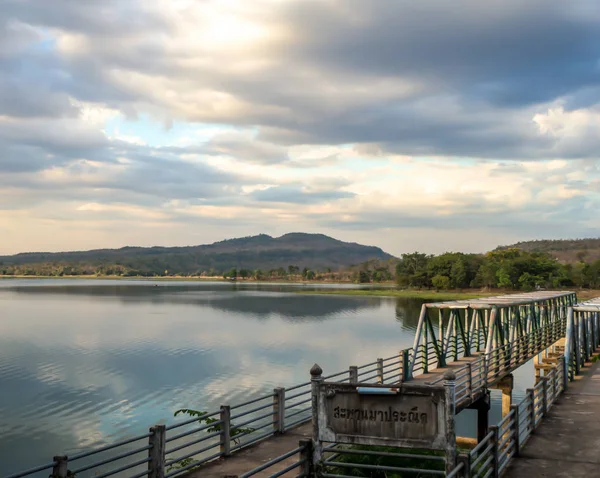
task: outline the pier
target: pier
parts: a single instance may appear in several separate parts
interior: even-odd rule
[[[584,476],[586,467],[593,466],[594,432],[600,424],[586,418],[600,410],[600,371],[590,363],[600,342],[600,299],[577,304],[575,293],[544,291],[471,300],[425,304],[421,311],[413,346],[392,356],[330,374],[315,365],[307,382],[291,387],[274,389],[272,394],[235,405],[224,405],[218,410],[171,425],[155,425],[148,434],[75,456],[55,456],[52,462],[8,477],[17,478],[49,471],[61,478],[73,473],[79,476],[117,476],[162,478],[175,476],[200,477],[238,477],[317,476],[317,471],[325,477],[345,476],[340,469],[350,467],[370,469],[368,465],[346,461],[340,465],[339,456],[360,453],[333,440],[322,429],[324,390],[337,390],[343,394],[372,394],[393,393],[400,398],[438,393],[445,405],[444,448],[434,444],[430,455],[425,459],[434,465],[429,469],[402,468],[403,472],[445,477],[532,476],[531,467],[546,465],[549,472],[558,470],[547,456],[543,458],[544,443],[557,440],[557,459],[563,453],[572,457],[569,476]],[[533,359],[537,383],[520,403],[513,403],[513,371]],[[454,436],[453,417],[466,409],[477,410],[477,440]],[[502,391],[502,420],[496,424],[489,424],[489,390],[494,388]],[[589,441],[589,447],[579,446],[580,460],[569,451],[574,435]],[[371,444],[367,438],[349,437],[355,443]],[[391,407],[386,419],[381,411],[380,420],[393,421]],[[420,423],[416,414],[408,418],[407,422]],[[466,444],[468,451],[456,447],[457,442]],[[402,446],[403,438],[397,435],[394,442]],[[419,441],[407,435],[406,444]],[[387,455],[363,450],[362,454]],[[386,466],[381,470],[394,471],[394,467]],[[427,412],[420,417],[427,422]]]

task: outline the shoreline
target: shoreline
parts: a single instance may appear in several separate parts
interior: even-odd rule
[[[435,300],[439,301],[480,298],[520,292],[516,290],[485,290],[477,289],[440,291],[424,289],[397,289],[393,281],[359,284],[349,281],[321,281],[268,280],[262,281],[241,279],[230,281],[219,276],[213,277],[206,277],[196,276],[192,277],[170,276],[148,277],[101,276],[91,275],[47,276],[27,276],[23,275],[15,276],[0,276],[0,280],[30,280],[35,279],[68,280],[76,279],[81,280],[114,280],[123,281],[206,282],[224,282],[234,284],[300,284],[305,286],[318,285],[341,286],[354,285],[358,288],[334,288],[318,290],[299,290],[293,292],[304,295],[340,295],[361,297],[380,297]],[[591,298],[600,297],[600,290],[571,288],[566,290],[571,290],[575,291],[579,299],[585,300]],[[357,287],[365,287],[361,289]]]

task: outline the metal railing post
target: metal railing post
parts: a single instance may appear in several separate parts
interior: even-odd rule
[[[580,332],[580,326],[581,318],[579,312],[574,319],[574,334],[573,334],[575,366],[575,375],[579,375],[581,367],[581,355]]]
[[[221,434],[220,439],[220,451],[223,456],[229,456],[231,453],[231,411],[229,405],[222,405],[220,408]]]
[[[357,384],[358,382],[358,367],[356,366],[350,366],[349,369],[349,382],[352,384]]]
[[[402,381],[408,381],[412,379],[412,372],[409,361],[410,360],[409,355],[410,351],[409,349],[405,349],[400,352],[401,358],[401,368],[402,366],[401,373]]]
[[[164,478],[165,472],[165,453],[166,425],[155,425],[149,429],[151,435],[149,438],[149,444],[151,447],[148,451],[150,461],[148,463],[148,474],[149,478]]]
[[[385,383],[384,382],[384,377],[383,358],[377,358],[376,372],[377,374],[377,382],[381,384]]]
[[[542,376],[541,379],[543,384],[542,387],[543,394],[542,395],[542,411],[543,411],[542,415],[544,418],[547,414],[548,410],[548,395],[547,391],[548,387],[548,380],[547,376]]]
[[[566,364],[565,385],[565,389],[569,388],[568,387],[568,382],[570,379],[570,369],[572,361],[573,346],[574,320],[574,312],[573,307],[569,307],[567,313],[567,320],[566,325],[565,340],[564,355]]]
[[[311,399],[312,422],[312,454],[313,456],[312,461],[313,467],[320,462],[323,454],[323,447],[320,438],[319,422],[318,418],[319,410],[319,402],[320,398],[319,396],[321,385],[323,381],[322,375],[323,371],[321,367],[317,364],[314,364],[310,371],[311,377],[311,393],[312,401]]]
[[[492,463],[492,472],[493,470],[492,476],[495,478],[499,478],[499,439],[500,441],[499,431],[497,426],[489,426],[491,432],[493,432],[492,439],[491,437],[493,446],[491,451],[493,456]]]
[[[463,478],[471,478],[471,458],[470,453],[462,453],[458,455],[457,460],[457,465],[461,463],[463,464],[462,474],[460,476]]]
[[[52,478],[66,478],[68,475],[68,456],[53,456],[53,460],[55,464],[52,471]]]
[[[520,452],[520,439],[519,420],[520,422],[519,406],[514,404],[510,407],[514,414],[514,426],[513,424],[514,438],[515,456],[519,456]]]
[[[472,370],[472,364],[470,361],[467,365],[468,371],[468,395],[471,400],[472,400],[473,396],[473,389]]]
[[[299,470],[299,476],[306,478],[310,478],[314,476],[313,455],[313,444],[312,440],[308,439],[300,440],[299,445],[302,449],[300,453],[300,461],[302,464]]]
[[[446,433],[446,474],[450,473],[456,466],[456,440],[455,423],[456,401],[456,375],[453,370],[449,370],[444,373],[443,380],[444,378],[445,398],[445,407],[446,421],[445,425]]]
[[[529,420],[531,423],[531,428],[530,433],[534,433],[536,426],[536,414],[535,410],[536,406],[535,399],[535,390],[533,389],[527,389],[526,392],[527,396],[529,396],[531,403],[531,407]]]
[[[274,417],[273,426],[273,430],[275,434],[280,434],[285,432],[285,388],[279,387],[274,389],[273,400],[273,413]]]

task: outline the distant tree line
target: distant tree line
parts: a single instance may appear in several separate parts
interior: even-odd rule
[[[215,268],[185,272],[175,265],[160,261],[155,264],[151,262],[141,269],[125,263],[105,263],[101,264],[81,263],[68,264],[57,262],[14,264],[0,264],[0,275],[9,276],[108,276],[131,277],[222,277],[227,279],[244,280],[338,281],[364,283],[396,282],[401,288],[421,288],[441,290],[475,288],[498,288],[520,290],[533,290],[539,288],[577,287],[584,288],[600,288],[600,259],[586,262],[584,254],[579,254],[577,262],[564,264],[547,253],[526,251],[516,248],[507,248],[492,251],[485,254],[469,254],[449,252],[439,255],[429,255],[417,252],[402,255],[399,259],[371,260],[355,266],[333,270],[329,267],[312,269],[295,265],[268,269],[236,267],[219,270]]]
[[[399,286],[405,287],[445,289],[478,288],[500,288],[520,290],[532,290],[538,288],[556,288],[572,286],[586,288],[600,288],[600,259],[590,263],[584,262],[581,257],[575,264],[562,264],[547,253],[522,251],[516,247],[488,252],[484,255],[477,254],[447,253],[435,256],[419,253],[403,254],[396,266],[396,281]]]

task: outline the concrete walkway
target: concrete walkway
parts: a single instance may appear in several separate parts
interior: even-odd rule
[[[539,427],[522,449],[520,457],[513,459],[503,477],[512,478],[583,478],[600,477],[600,361],[593,364],[586,364],[582,375],[576,377],[576,381],[569,384],[569,389],[562,395],[543,420]]]
[[[287,431],[282,435],[267,439],[255,445],[234,454],[227,458],[216,460],[205,465],[200,468],[185,475],[185,478],[220,478],[238,476],[259,466],[298,447],[300,440],[310,438],[312,434],[312,425],[309,423]],[[296,455],[252,476],[260,478],[268,477],[294,463],[298,462],[300,456]],[[295,469],[283,475],[285,477],[296,477],[299,470]]]

